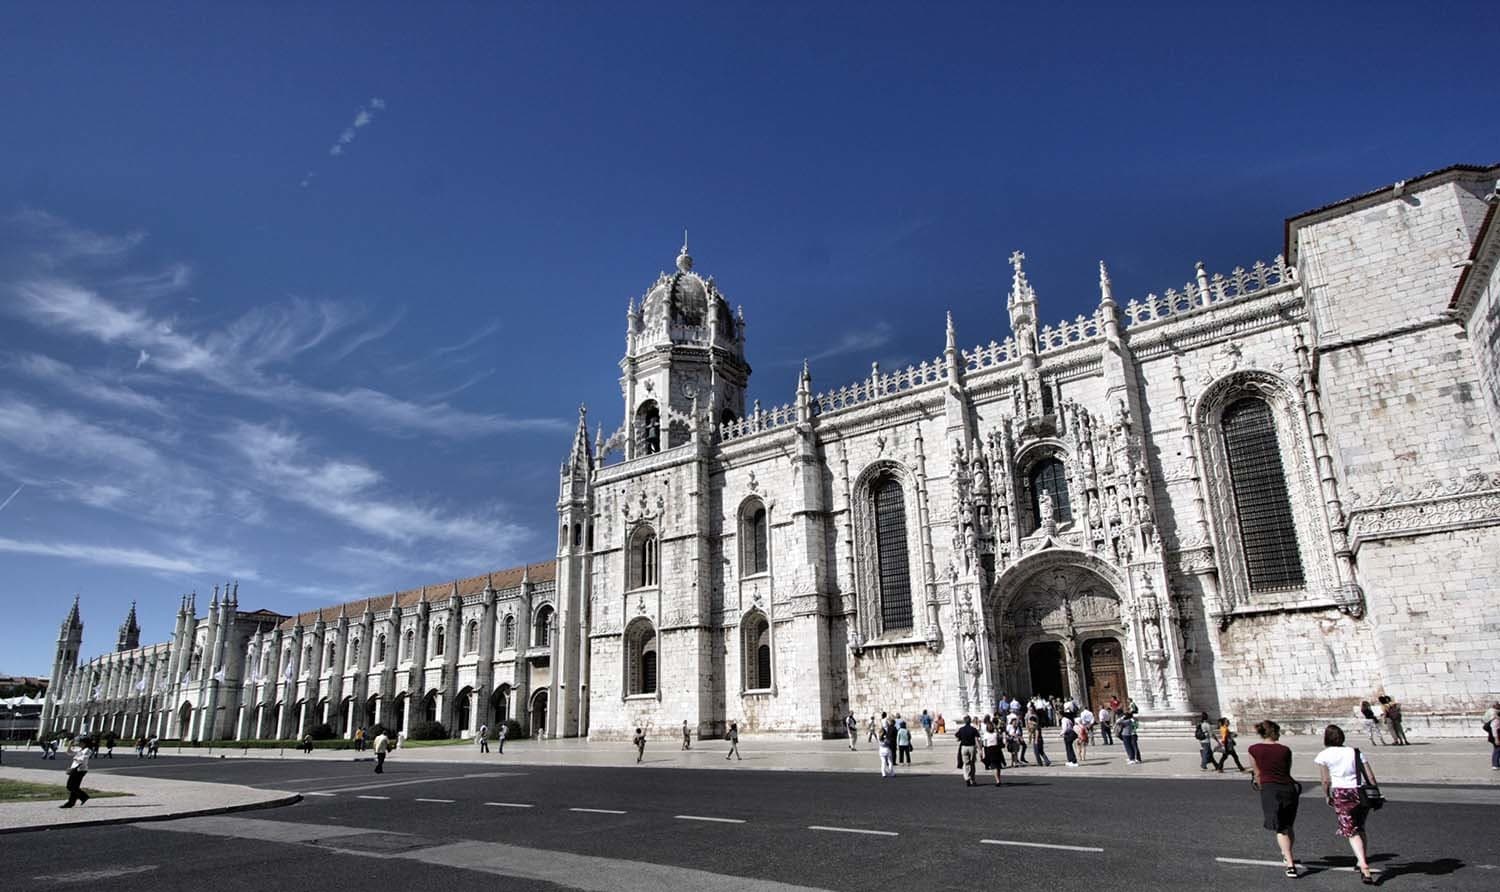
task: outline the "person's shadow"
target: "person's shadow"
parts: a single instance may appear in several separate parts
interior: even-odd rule
[[[1396,862],[1396,855],[1389,853],[1367,855],[1367,860],[1372,866],[1377,886],[1400,875],[1444,876],[1452,874],[1467,865],[1462,860],[1454,858],[1442,858],[1425,861]],[[1303,864],[1311,873],[1340,868],[1355,869],[1356,862],[1352,855],[1343,854],[1323,857],[1316,862]]]

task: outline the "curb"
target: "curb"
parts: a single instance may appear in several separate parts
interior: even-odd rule
[[[202,809],[165,814],[136,817],[117,817],[86,820],[53,825],[33,825],[0,829],[0,835],[33,832],[62,831],[79,828],[173,820],[287,806],[301,802],[304,797],[300,794],[290,794],[283,797],[262,802]]]

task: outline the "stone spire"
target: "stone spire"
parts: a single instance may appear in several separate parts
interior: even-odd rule
[[[682,246],[676,260],[676,265],[678,270],[682,272],[687,272],[691,270],[693,266],[693,260],[689,253],[688,240],[688,232],[685,228]]]
[[[1023,269],[1024,253],[1018,250],[1013,252],[1009,259],[1013,269],[1012,287],[1008,299],[1011,326],[1018,347],[1023,355],[1034,354],[1037,350],[1036,336],[1037,316],[1036,295]]]
[[[126,618],[119,630],[117,639],[116,652],[121,652],[135,649],[139,647],[140,631],[137,620],[136,603],[133,600]]]
[[[80,614],[80,595],[75,593],[75,599],[62,625],[64,632],[76,628],[81,629],[82,625]]]
[[[961,365],[959,351],[957,347],[956,332],[951,310],[946,313],[946,327],[944,357],[946,366],[948,383],[957,387],[961,382]]]
[[[569,459],[569,466],[572,473],[586,472],[592,468],[592,456],[589,446],[589,435],[586,418],[586,406],[579,405],[579,418]]]

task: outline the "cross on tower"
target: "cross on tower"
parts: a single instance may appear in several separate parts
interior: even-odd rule
[[[1017,249],[1010,256],[1010,262],[1014,269],[1019,272],[1021,267],[1022,262],[1025,258],[1025,254]]]

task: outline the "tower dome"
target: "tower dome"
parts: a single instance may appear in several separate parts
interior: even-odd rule
[[[663,273],[647,292],[642,301],[641,312],[643,329],[648,338],[654,340],[663,335],[673,341],[706,341],[711,320],[717,325],[717,338],[733,342],[735,334],[734,316],[712,278],[705,278],[693,271],[693,262],[685,239],[676,261],[674,273]]]

